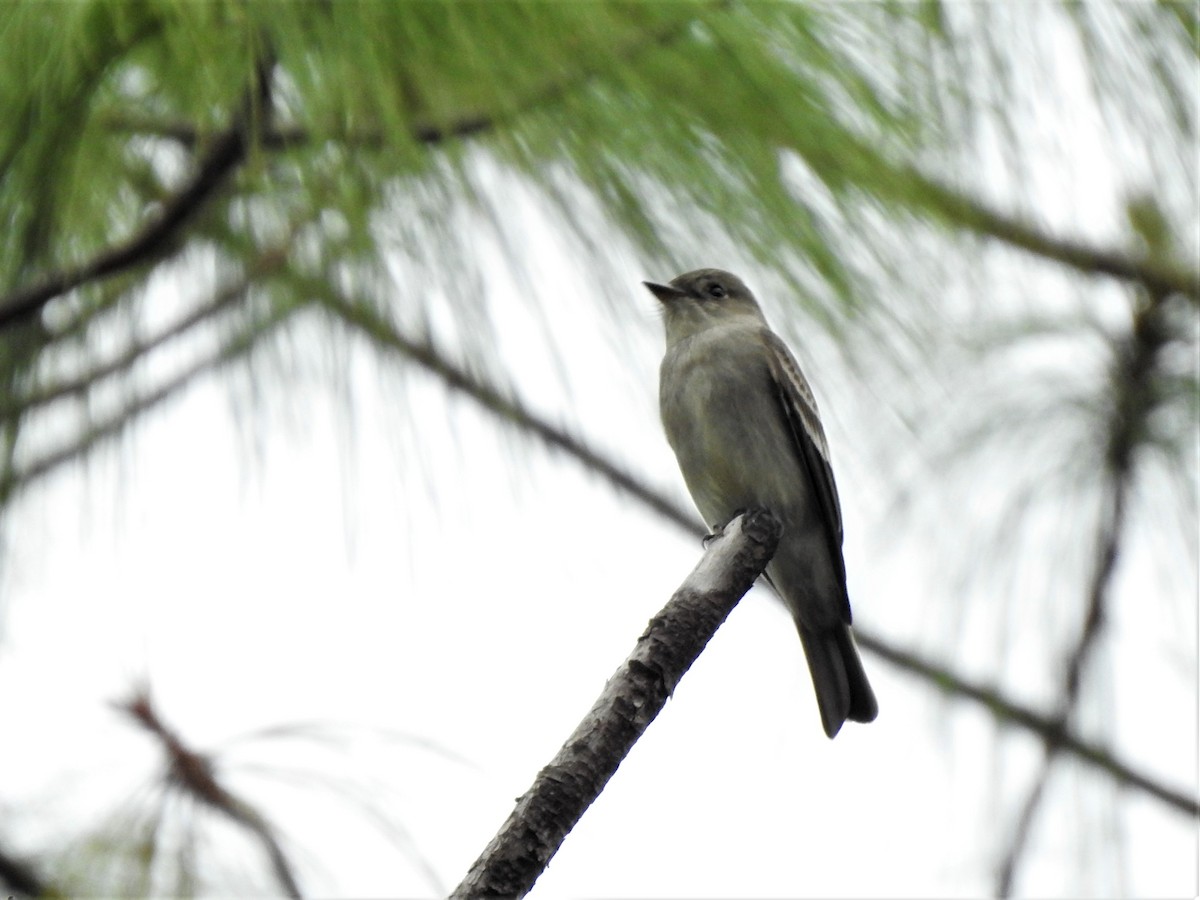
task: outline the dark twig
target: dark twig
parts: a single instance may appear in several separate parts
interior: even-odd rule
[[[1104,515],[1087,611],[1082,629],[1067,663],[1063,694],[1059,711],[1053,720],[1056,731],[1065,731],[1077,703],[1082,683],[1082,672],[1100,634],[1108,601],[1108,589],[1117,553],[1124,515],[1125,497],[1129,486],[1127,477],[1112,480],[1109,508]],[[1018,867],[1032,832],[1033,821],[1044,797],[1055,758],[1062,748],[1061,742],[1050,740],[1045,742],[1041,769],[1020,810],[1008,849],[999,867],[997,878],[997,897],[1011,897]]]
[[[189,796],[222,813],[248,830],[259,841],[271,862],[279,886],[285,895],[292,898],[301,898],[301,894],[293,873],[293,868],[278,841],[271,826],[255,808],[228,791],[219,783],[209,758],[185,746],[179,737],[162,722],[147,690],[141,687],[127,700],[114,704],[121,711],[132,717],[158,740],[166,754],[170,781]]]
[[[522,96],[516,97],[497,113],[464,113],[445,122],[416,122],[409,125],[408,136],[417,143],[431,145],[493,132],[525,113],[554,102],[601,76],[605,71],[595,67],[582,66],[550,78]],[[317,135],[303,126],[283,124],[263,128],[260,138],[261,146],[269,150],[284,150],[310,144],[316,139],[345,139],[359,146],[381,148],[387,145],[387,134],[381,129],[358,129],[342,134],[333,133]],[[637,34],[611,50],[606,56],[606,67],[617,72],[621,64],[649,48],[668,44],[684,35],[696,17],[690,12],[676,20]],[[110,128],[170,139],[190,148],[197,145],[202,135],[190,122],[166,121],[131,115],[112,116],[107,123]],[[712,9],[728,7],[728,0],[715,0],[704,5]]]
[[[52,896],[56,893],[47,885],[29,862],[11,855],[0,849],[0,882],[17,895],[33,898],[48,896]]]
[[[700,562],[659,614],[653,618],[631,654],[606,685],[600,697],[554,759],[540,773],[498,833],[451,896],[452,900],[485,897],[517,898],[525,896],[575,824],[599,794],[632,747],[666,703],[681,678],[746,591],[752,586],[777,548],[781,523],[765,510],[752,510],[729,524],[721,535],[711,542]]]
[[[359,128],[344,132],[318,135],[305,126],[281,123],[264,129],[258,137],[260,149],[274,152],[290,150],[310,146],[318,140],[341,140],[356,148],[377,150],[388,147],[388,137],[381,128]],[[189,150],[201,145],[207,136],[191,123],[184,121],[166,121],[145,117],[120,115],[110,117],[107,121],[108,127],[118,131],[140,134],[172,141]],[[409,135],[415,142],[428,145],[437,145],[452,139],[462,139],[493,130],[497,123],[492,118],[477,115],[460,118],[442,125],[416,124],[410,128]]]
[[[191,178],[163,204],[157,215],[129,238],[102,251],[82,264],[50,274],[38,282],[17,290],[0,300],[0,329],[34,315],[49,301],[84,284],[108,277],[148,262],[168,252],[177,242],[184,228],[224,183],[227,177],[245,157],[256,116],[265,116],[270,108],[270,85],[273,63],[262,63],[257,68],[254,88],[237,113],[231,126],[212,141]]]

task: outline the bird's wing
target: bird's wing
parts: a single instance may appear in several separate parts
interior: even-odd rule
[[[828,538],[830,555],[843,587],[845,621],[850,622],[848,597],[845,592],[845,567],[842,553],[843,529],[840,505],[829,456],[827,440],[819,417],[813,392],[790,351],[780,338],[768,329],[763,329],[768,352],[768,363],[780,403],[798,450],[798,454],[813,488]]]

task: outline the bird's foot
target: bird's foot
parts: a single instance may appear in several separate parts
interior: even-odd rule
[[[712,526],[710,533],[702,539],[702,545],[706,550],[712,541],[723,535],[724,531],[728,524],[744,514],[747,510],[743,509],[737,509],[725,524],[717,526]]]

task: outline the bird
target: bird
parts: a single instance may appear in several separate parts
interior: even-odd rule
[[[717,533],[737,515],[752,508],[766,507],[784,526],[777,551],[765,569],[765,578],[793,617],[807,661],[825,734],[832,739],[847,720],[866,723],[875,720],[879,708],[854,641],[844,559],[842,516],[826,438],[811,387],[786,344],[770,328],[752,291],[736,276],[720,269],[704,268],[679,275],[666,284],[642,282],[661,304],[667,346],[660,370],[660,417],[691,497],[712,533]]]

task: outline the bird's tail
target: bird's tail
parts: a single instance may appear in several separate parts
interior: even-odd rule
[[[828,737],[833,738],[847,719],[860,722],[872,722],[878,714],[877,701],[868,680],[848,625],[840,624],[827,631],[818,632],[807,628],[797,620],[797,625],[815,690],[823,726]]]

